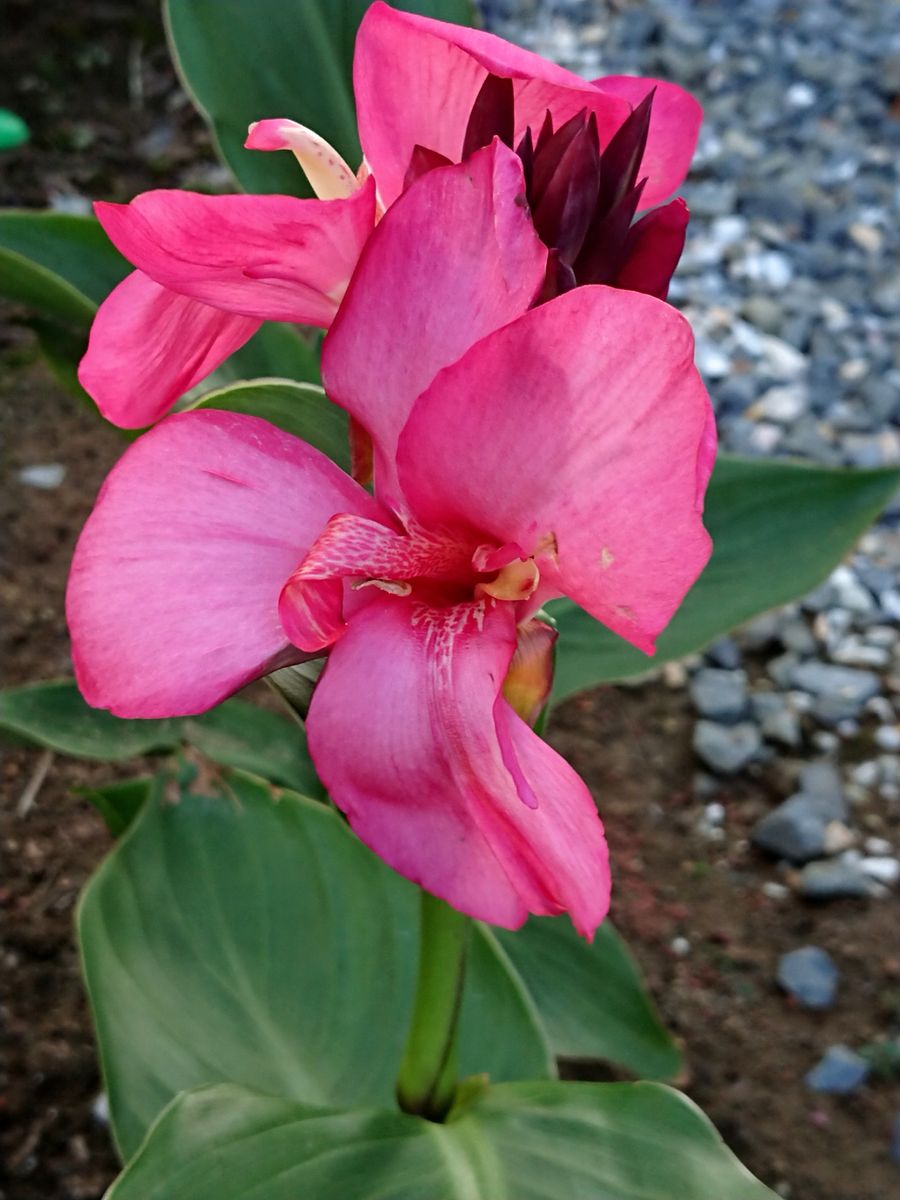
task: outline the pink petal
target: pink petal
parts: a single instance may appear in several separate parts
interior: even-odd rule
[[[615,280],[615,286],[645,293],[665,300],[671,279],[683,251],[689,215],[688,207],[680,197],[670,203],[648,213],[635,223],[628,232],[625,263]]]
[[[710,541],[701,522],[702,493],[712,448],[709,399],[693,365],[693,339],[687,322],[667,304],[637,293],[593,286],[581,287],[537,308],[476,344],[461,360],[441,373],[418,401],[398,444],[399,481],[413,510],[423,523],[464,523],[501,543],[516,542],[529,554],[538,551],[543,583],[571,597],[610,628],[648,653],[709,557]],[[464,408],[464,423],[450,433]]]
[[[148,426],[164,415],[178,398],[206,377],[257,331],[260,321],[222,311],[163,288],[141,272],[136,270],[118,285],[102,304],[92,324],[88,348],[80,363],[78,377],[83,387],[93,398],[105,418],[122,427],[134,429]]]
[[[379,596],[352,617],[346,634],[335,646],[312,702],[307,725],[310,748],[323,781],[359,836],[393,868],[471,916],[515,929],[529,913],[552,914],[569,911],[577,930],[590,937],[609,907],[609,875],[602,827],[589,793],[572,768],[518,718],[498,694],[516,643],[512,605],[465,604],[439,611],[405,598]]]
[[[127,717],[157,717],[202,712],[265,671],[304,657],[289,646],[276,611],[281,586],[334,512],[353,511],[378,519],[381,507],[323,454],[262,420],[238,414],[205,410],[173,415],[135,442],[108,476],[77,545],[68,585],[67,609],[77,681],[88,703]]]
[[[638,174],[638,178],[649,177],[640,202],[643,208],[653,207],[669,197],[681,186],[688,172],[696,147],[703,116],[702,106],[690,93],[670,82],[649,78],[617,75],[594,80],[594,85],[606,95],[626,100],[634,107],[655,87],[647,144]]]
[[[521,161],[504,146],[498,143],[473,155],[465,164],[435,169],[422,178],[388,211],[368,243],[335,322],[324,343],[322,361],[323,380],[329,395],[369,431],[376,444],[376,480],[381,495],[394,490],[396,440],[415,399],[441,368],[457,359],[471,344],[525,310],[543,281],[547,251],[538,239],[522,201],[524,188]]]
[[[162,286],[221,309],[256,318],[329,326],[374,222],[374,185],[370,181],[347,199],[324,201],[273,195],[210,196],[180,191],[159,190],[142,193],[127,205],[97,203],[94,209],[110,239],[129,260]]]
[[[601,142],[604,146],[630,110],[617,96],[601,93],[584,79],[494,35],[393,9],[378,1],[369,7],[358,31],[354,64],[354,81],[360,136],[365,156],[377,179],[380,199],[387,208],[401,192],[416,144],[458,162],[471,109],[488,72],[515,80],[517,138],[531,125],[536,132],[549,109],[557,126],[586,107],[597,114]]]

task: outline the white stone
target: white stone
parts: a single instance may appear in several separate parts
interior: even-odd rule
[[[19,469],[18,478],[21,483],[42,490],[52,490],[58,488],[65,478],[66,470],[64,465],[55,463],[37,464]]]
[[[895,885],[900,879],[900,860],[886,856],[870,856],[862,859],[859,865],[865,874],[889,886]]]

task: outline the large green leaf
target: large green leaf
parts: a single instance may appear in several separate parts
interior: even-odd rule
[[[355,167],[360,158],[351,81],[352,57],[357,26],[372,0],[252,0],[165,0],[164,7],[171,51],[185,87],[212,128],[224,159],[246,191],[310,195],[305,179],[290,154],[249,152],[243,149],[249,123],[267,117],[291,117],[321,134]],[[462,24],[472,24],[473,12],[471,0],[407,0],[394,6]]]
[[[608,921],[600,927],[591,945],[577,935],[566,918],[533,918],[517,933],[498,929],[493,931],[533,998],[549,1036],[554,1053],[561,1057],[604,1059],[625,1066],[640,1078],[667,1079],[678,1073],[682,1064],[679,1048],[663,1026],[627,947]]]
[[[246,777],[232,776],[222,797],[184,796],[177,805],[153,799],[88,885],[79,912],[81,945],[117,1142],[126,1156],[133,1154],[150,1123],[178,1091],[208,1082],[234,1082],[289,1099],[323,1105],[390,1104],[408,1020],[417,963],[418,891],[371,854],[331,809],[288,793],[275,802],[266,788]],[[495,1080],[548,1075],[553,1063],[532,1005],[515,976],[485,943],[476,942],[469,988],[463,1008],[460,1051],[462,1072],[488,1071]]]
[[[130,266],[109,241],[98,222],[92,217],[49,212],[22,210],[0,211],[0,295],[26,305],[45,318],[87,329],[100,302],[128,273]]]
[[[219,388],[235,382],[253,381],[261,377],[272,377],[315,384],[320,384],[319,353],[320,334],[318,330],[305,329],[282,323],[266,322],[249,341],[232,355],[201,385],[204,389]]]
[[[328,399],[322,388],[310,383],[297,383],[287,379],[264,378],[231,385],[206,394],[192,407],[222,409],[261,417],[319,448],[347,471],[350,467],[347,414]]]
[[[887,502],[900,482],[900,471],[835,469],[791,462],[742,459],[720,455],[707,496],[706,521],[714,542],[712,560],[657,643],[657,654],[650,659],[601,626],[570,601],[561,599],[548,607],[560,625],[554,701],[590,686],[642,673],[662,663],[694,651],[761,612],[796,598],[816,586],[850,548]]]
[[[91,217],[39,211],[0,210],[0,294],[33,310],[32,324],[51,367],[69,392],[86,397],[75,377],[75,368],[86,347],[86,334],[98,306],[132,268],[106,236],[98,221]],[[302,332],[287,324],[266,323],[249,342],[221,365],[205,384],[213,387],[262,376],[278,376],[317,384],[320,378],[317,331]]]
[[[116,782],[95,788],[74,788],[75,793],[82,796],[91,802],[103,818],[110,833],[115,837],[121,836],[131,824],[153,793],[156,782],[153,777],[142,777],[124,781]]]
[[[322,1110],[226,1086],[202,1089],[177,1099],[159,1120],[139,1154],[107,1195],[109,1200],[424,1200],[671,1200],[777,1200],[774,1194],[742,1167],[701,1112],[680,1094],[655,1084],[578,1084],[553,1082],[494,1086],[454,1113],[446,1125],[436,1125],[395,1112]]]
[[[234,698],[198,717],[158,720],[124,720],[86,704],[72,679],[27,685],[0,692],[0,734],[12,740],[40,746],[75,757],[115,762],[143,755],[171,751],[186,743],[192,744],[217,763],[250,771],[274,782],[320,796],[321,788],[307,752],[304,732],[296,721]]]

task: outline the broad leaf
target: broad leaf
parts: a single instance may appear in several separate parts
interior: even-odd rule
[[[559,624],[559,635],[554,696],[556,702],[584,688],[642,673],[669,660],[698,649],[761,612],[793,600],[815,587],[848,551],[889,500],[900,482],[900,471],[836,469],[791,462],[742,459],[720,455],[707,497],[706,522],[715,544],[712,560],[657,643],[657,654],[650,659],[601,626],[569,600],[555,601],[548,607]]]
[[[233,1081],[267,1093],[318,1105],[390,1104],[407,1026],[417,959],[418,892],[364,848],[334,811],[289,793],[274,802],[266,787],[235,775],[221,797],[183,796],[178,804],[151,801],[88,886],[78,913],[81,945],[117,1142],[126,1156],[132,1155],[151,1122],[177,1092],[206,1082]],[[494,1079],[545,1076],[553,1071],[548,1048],[520,983],[486,943],[476,946],[463,1013],[460,1054],[463,1073],[488,1071]]]
[[[110,833],[115,837],[121,836],[130,825],[154,790],[154,780],[151,776],[114,783],[97,788],[74,788],[74,792],[90,801],[102,816]]]
[[[284,323],[266,322],[252,338],[199,386],[206,390],[223,387],[236,382],[254,381],[260,377],[276,377],[293,381],[320,384],[319,353],[320,335],[318,330],[297,327]]]
[[[355,170],[360,160],[351,77],[353,50],[357,27],[372,0],[303,0],[302,4],[271,0],[168,0],[164,5],[171,52],[186,89],[214,131],[222,156],[246,191],[311,195],[304,176],[290,154],[253,152],[242,149],[249,123],[263,118],[288,117],[310,127],[334,145]],[[470,0],[407,0],[394,6],[461,24],[472,24],[473,12]]]
[[[98,222],[93,217],[23,210],[0,211],[0,295],[26,305],[42,317],[87,329],[100,302],[130,270],[130,266],[109,241]]]
[[[299,724],[289,718],[234,698],[198,717],[158,720],[123,720],[86,704],[72,680],[27,685],[0,692],[0,734],[15,741],[41,746],[75,757],[107,761],[119,761],[148,754],[172,751],[184,743],[192,744],[216,763],[249,771],[272,781],[317,796],[323,794],[306,748],[305,734]]]
[[[348,471],[350,466],[347,414],[328,399],[322,388],[310,383],[295,383],[290,380],[269,378],[234,384],[206,394],[192,407],[229,410],[261,417],[317,447]]]
[[[680,1094],[656,1084],[581,1084],[553,1083],[492,1086],[440,1126],[391,1111],[330,1111],[302,1106],[228,1086],[201,1089],[178,1098],[160,1119],[136,1158],[108,1194],[108,1200],[371,1200],[558,1200],[561,1196],[594,1200],[777,1200],[774,1194],[742,1167],[701,1112]]]
[[[107,761],[117,761],[174,748],[179,742],[177,721],[173,720],[125,720],[114,717],[106,711],[92,708],[83,700],[73,680],[63,680],[31,684],[0,691],[0,734],[15,741],[42,746],[70,756]]]
[[[540,1013],[554,1052],[559,1057],[603,1059],[622,1065],[641,1078],[666,1079],[676,1075],[683,1064],[678,1047],[663,1026],[628,949],[608,920],[599,928],[592,945],[577,935],[566,918],[533,918],[516,933],[499,929],[492,931],[528,989]]]

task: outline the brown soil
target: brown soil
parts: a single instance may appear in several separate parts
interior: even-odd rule
[[[900,955],[896,944],[897,901],[842,901],[820,908],[764,896],[761,882],[779,878],[775,868],[747,847],[747,834],[756,817],[790,790],[783,765],[721,788],[728,811],[726,841],[711,842],[697,831],[701,805],[692,796],[691,715],[684,693],[657,684],[599,692],[568,703],[557,715],[551,739],[590,783],[606,819],[616,873],[615,920],[631,942],[669,1025],[686,1044],[689,1068],[684,1084],[750,1168],[793,1200],[884,1200],[897,1192],[900,1171],[888,1158],[889,1127],[900,1104],[895,1084],[875,1080],[851,1098],[815,1097],[801,1081],[827,1045],[842,1041],[857,1047],[896,1032],[900,1014]],[[2,761],[0,818],[2,939],[0,943],[0,1200],[96,1200],[117,1169],[104,1127],[93,1111],[100,1085],[72,932],[73,908],[80,888],[110,843],[99,818],[70,790],[81,783],[133,772],[55,758],[30,812],[17,816],[20,797],[42,758],[38,752],[13,750]],[[42,204],[52,189],[123,195],[161,182],[207,143],[179,97],[162,49],[154,4],[64,3],[6,0],[12,15],[0,62],[1,102],[27,116],[36,134],[32,147],[13,156],[0,191],[3,202]],[[2,580],[4,685],[67,674],[69,663],[63,611],[64,581],[73,543],[102,477],[123,445],[118,435],[60,393],[35,356],[28,335],[11,320],[0,328],[0,514],[10,572]],[[791,1006],[772,983],[778,954],[810,941],[829,949],[842,971],[842,987],[834,1009],[816,1015]],[[61,488],[41,492],[17,482],[19,466],[60,462],[68,469]],[[174,127],[163,161],[136,160],[132,146],[164,120]],[[128,91],[128,56],[143,64],[143,99]],[[80,65],[53,52],[77,45],[93,47]],[[691,949],[680,957],[671,949],[673,937],[686,937]]]

